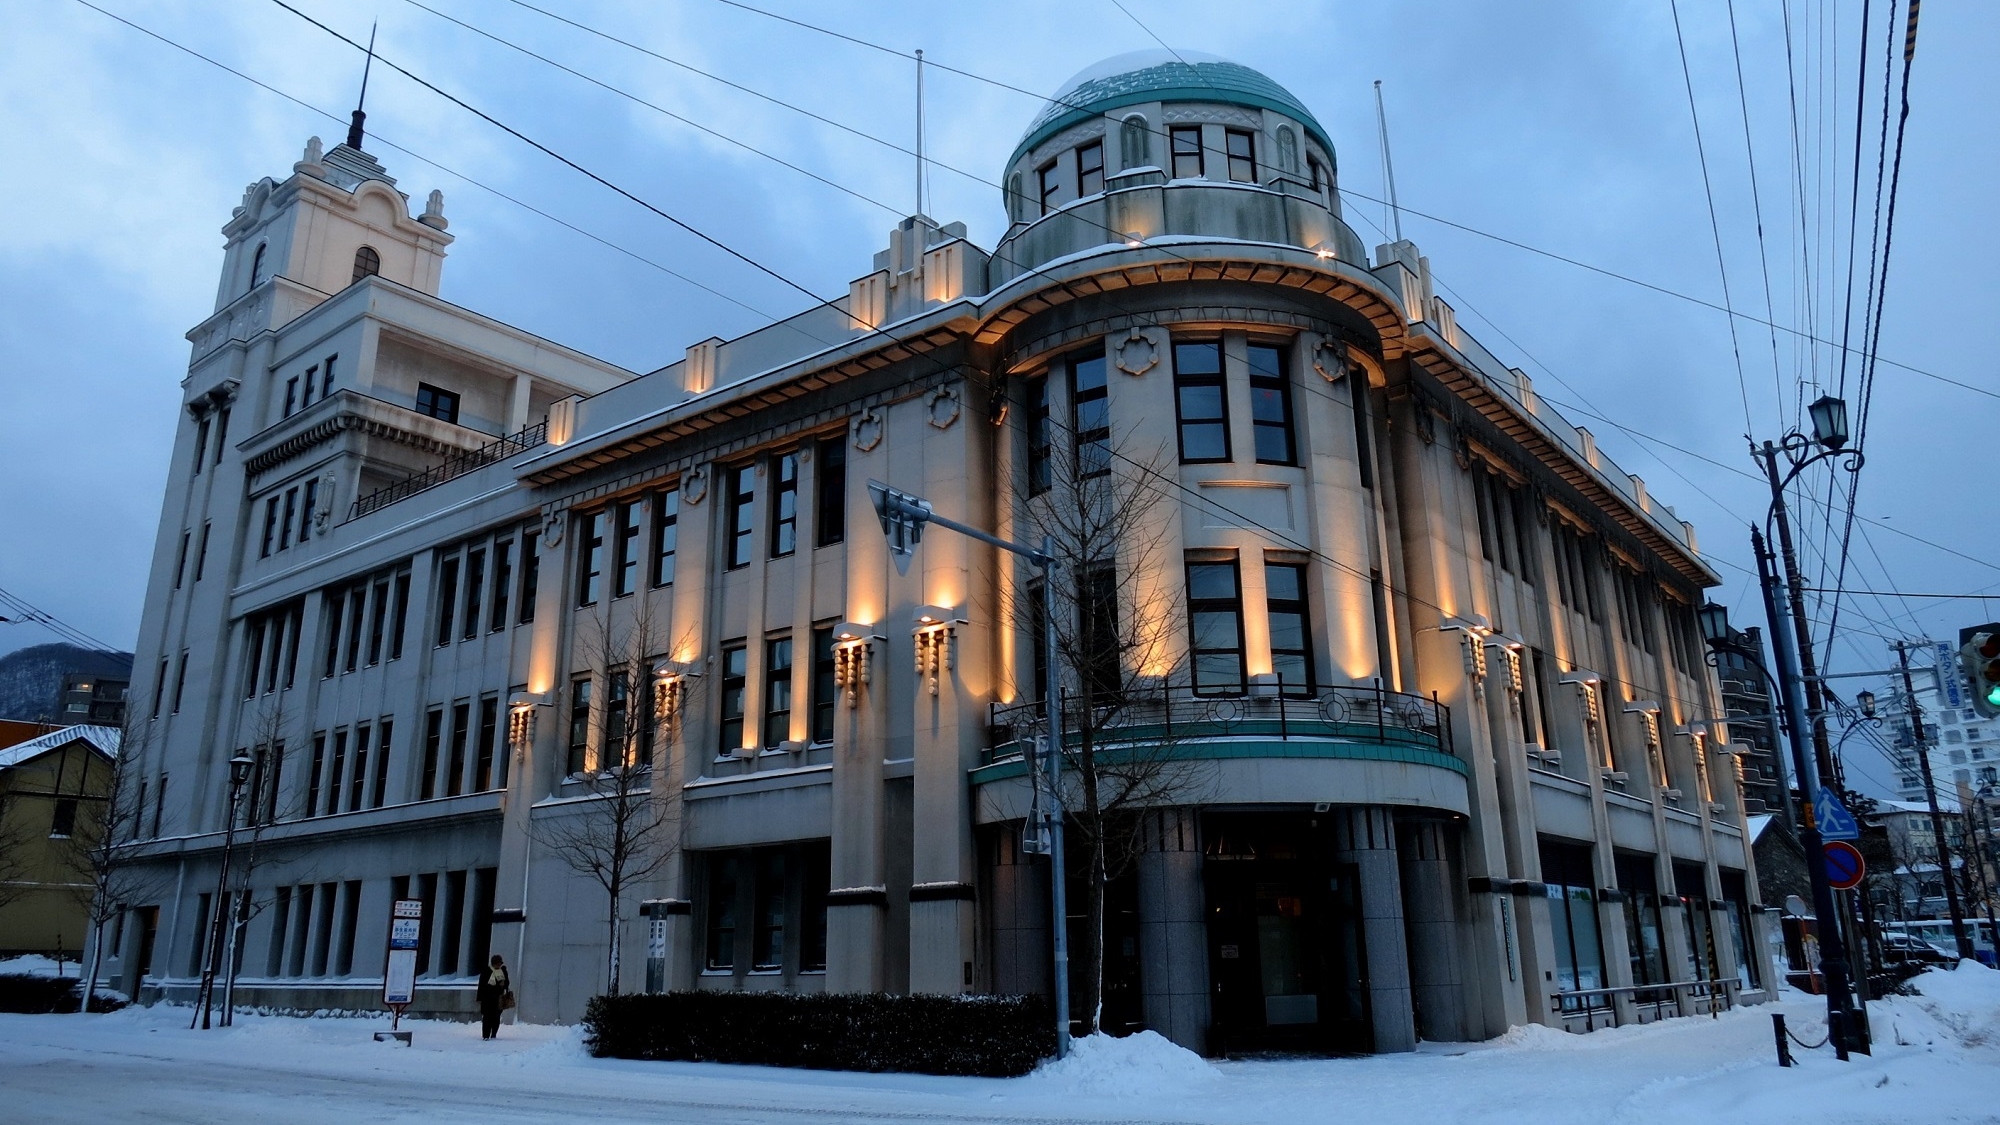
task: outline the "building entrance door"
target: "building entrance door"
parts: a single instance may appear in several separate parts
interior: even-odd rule
[[[1335,863],[1317,822],[1328,818],[1284,815],[1219,814],[1209,817],[1203,837],[1208,843],[1204,866],[1208,911],[1208,934],[1217,1047],[1226,1054],[1267,1050],[1352,1053],[1370,1050],[1356,880],[1352,865]]]

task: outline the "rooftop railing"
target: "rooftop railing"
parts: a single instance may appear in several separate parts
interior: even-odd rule
[[[476,448],[459,453],[417,474],[378,489],[354,500],[347,520],[357,519],[394,503],[478,469],[544,444],[547,440],[547,424],[545,420]]]

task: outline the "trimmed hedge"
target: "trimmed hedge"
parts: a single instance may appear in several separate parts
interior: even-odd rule
[[[894,1071],[1005,1078],[1025,1074],[1055,1052],[1053,1014],[1043,997],[1020,997],[689,991],[594,997],[585,1015],[586,1044],[596,1057],[713,1062],[877,1072]]]
[[[79,978],[26,975],[0,975],[0,1013],[21,1014],[49,1014],[72,1013],[77,1011]],[[124,1001],[111,999],[101,995],[92,1001],[91,1012],[115,1011],[127,1005]]]

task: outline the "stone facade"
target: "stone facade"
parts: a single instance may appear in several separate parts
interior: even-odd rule
[[[1201,780],[1129,811],[1131,850],[1107,888],[1106,1020],[1203,1048],[1410,1049],[1418,1039],[1484,1038],[1523,1021],[1590,1023],[1701,1007],[1724,979],[1755,997],[1769,969],[1739,963],[1761,923],[1741,797],[1691,612],[1714,577],[1685,525],[1458,327],[1411,243],[1365,249],[1340,217],[1327,135],[1287,93],[1245,68],[1139,59],[1079,84],[1089,110],[1044,113],[1006,169],[1010,228],[989,253],[954,225],[912,215],[844,298],[641,375],[616,369],[437,300],[442,204],[414,221],[378,164],[343,145],[251,190],[232,225],[218,312],[198,329],[138,660],[172,688],[137,771],[159,800],[139,847],[178,887],[130,931],[121,979],[142,998],[189,996],[213,905],[230,754],[254,752],[236,847],[250,856],[238,996],[296,1008],[375,1004],[391,899],[427,902],[417,1008],[466,1011],[473,965],[496,950],[513,964],[523,1019],[572,1020],[605,982],[610,899],[550,843],[594,816],[621,761],[645,761],[644,806],[671,827],[620,904],[625,987],[963,992],[1049,989],[1049,864],[1021,847],[1038,682],[1033,567],[934,525],[900,569],[871,516],[870,479],[925,497],[942,516],[1022,542],[1045,533],[1037,475],[1100,467],[1159,496],[1099,555],[1107,620],[1162,622],[1154,648],[1109,661],[1121,717],[1101,733],[1113,757],[1171,749]],[[205,545],[206,573],[174,566],[183,536]]]

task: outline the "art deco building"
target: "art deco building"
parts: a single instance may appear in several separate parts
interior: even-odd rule
[[[934,524],[899,570],[870,508],[871,478],[928,499],[940,515],[1028,544],[1059,528],[1059,499],[1108,488],[1116,537],[1079,547],[1056,598],[1071,756],[1087,737],[1107,770],[1151,759],[1173,782],[1129,791],[1105,901],[1107,1025],[1151,1027],[1197,1049],[1288,1047],[1400,1050],[1537,1021],[1582,1027],[1759,995],[1768,982],[1737,774],[1691,612],[1714,577],[1685,524],[1458,326],[1411,242],[1367,248],[1341,216],[1334,144],[1306,107],[1262,74],[1222,60],[1145,55],[1110,60],[1077,77],[1035,118],[1004,165],[1005,235],[989,250],[921,214],[904,220],[846,296],[733,340],[705,339],[656,372],[629,373],[439,299],[448,235],[438,196],[416,218],[381,165],[344,144],[251,187],[229,224],[216,313],[197,327],[134,679],[149,737],[132,750],[148,808],[139,847],[169,887],[124,930],[122,979],[143,998],[188,998],[213,913],[232,755],[250,754],[235,848],[249,888],[237,999],[303,1008],[376,1006],[392,899],[426,902],[417,1009],[467,1011],[472,969],[490,949],[509,956],[526,1019],[572,1020],[604,985],[609,897],[562,860],[562,826],[585,824],[620,761],[644,762],[645,803],[669,824],[622,904],[626,987],[1023,993],[1051,987],[1048,860],[1023,847],[1048,595],[1034,566]],[[1087,853],[1073,829],[1070,934],[1084,949]]]

